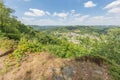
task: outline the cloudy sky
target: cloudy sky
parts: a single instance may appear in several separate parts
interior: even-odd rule
[[[17,12],[13,15],[16,15],[20,21],[28,25],[120,25],[120,0],[4,0],[6,6],[7,6],[15,10]]]

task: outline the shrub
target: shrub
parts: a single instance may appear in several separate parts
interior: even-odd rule
[[[48,50],[55,55],[62,58],[67,58],[81,56],[86,54],[90,54],[88,53],[89,51],[88,50],[81,46],[73,44],[74,43],[65,42],[63,43],[60,44],[62,45],[49,45]]]
[[[0,37],[0,48],[4,49],[8,49],[6,50],[11,49],[12,49],[16,48],[17,44],[17,41],[8,39],[7,38],[3,38],[1,39]]]
[[[14,56],[17,58],[20,58],[27,54],[32,53],[40,52],[45,50],[42,44],[35,40],[36,39],[32,40],[28,40],[24,38],[22,38],[19,43],[17,48],[14,52]]]

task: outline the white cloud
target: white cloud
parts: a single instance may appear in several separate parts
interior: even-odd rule
[[[107,12],[109,13],[120,14],[120,0],[116,0],[112,2],[105,6],[103,9],[107,9],[108,11]]]
[[[22,20],[26,20],[26,21],[30,20],[30,21],[35,19],[33,18],[22,17]]]
[[[119,21],[120,17],[120,16],[106,16],[108,15],[104,16],[96,16],[85,15],[81,16],[77,18],[72,18],[69,20],[70,19],[65,20],[67,19],[62,19],[62,20],[58,18],[56,19],[46,18],[48,19],[44,18],[46,19],[40,19],[34,18],[24,17],[21,19],[20,19],[23,23],[31,25],[120,25],[120,19]]]
[[[77,11],[74,10],[69,11],[73,14]]]
[[[120,20],[120,15],[116,14],[98,15],[100,16],[92,16],[88,14],[89,15],[85,15],[78,13],[76,12],[78,11],[72,10],[68,12],[63,12],[57,13],[59,12],[53,12],[52,14],[47,11],[42,10],[44,13],[44,15],[42,13],[42,15],[50,16],[50,17],[41,17],[43,18],[36,17],[32,18],[34,17],[29,17],[25,16],[20,19],[23,23],[33,25],[120,25],[120,21],[119,18]],[[39,14],[40,15],[36,15],[38,14],[34,12],[36,12],[36,9],[30,9],[27,14],[29,16],[42,16]],[[108,12],[111,13],[117,13],[119,12],[120,14],[120,9],[116,8],[111,8],[113,9],[109,9]]]
[[[114,17],[116,16],[92,16],[94,17],[90,17],[87,22],[88,25],[120,25],[119,21],[120,22],[119,20],[120,16]]]
[[[93,7],[95,7],[97,5],[91,1],[87,1],[89,2],[84,3],[84,7],[88,8]]]
[[[24,15],[29,16],[37,16],[33,13],[31,12],[25,12]]]
[[[104,18],[104,16],[94,16],[93,19],[100,20]]]
[[[62,13],[64,12],[60,13],[54,12],[53,16],[57,16],[62,18],[66,18],[68,15],[68,13]]]
[[[47,11],[45,12],[47,15],[51,15],[51,13]]]
[[[82,14],[79,13],[75,13],[77,14],[73,14],[73,17],[78,17]]]
[[[63,24],[60,20],[46,19],[34,19],[34,20],[30,18],[28,18],[24,17],[20,19],[21,21],[22,22],[28,25],[62,25]]]
[[[74,17],[79,17],[80,15],[80,13],[76,13],[76,11],[75,10],[71,10],[69,13],[69,16]]]
[[[120,0],[116,0],[112,2],[104,7],[104,9],[110,9],[115,7],[120,6]]]
[[[75,18],[75,21],[83,22],[84,21],[90,17],[90,15],[85,15]]]
[[[118,14],[116,13],[120,14],[120,8],[113,8],[109,10],[108,9],[108,13],[115,13]]]
[[[29,16],[40,17],[45,15],[49,15],[51,14],[47,11],[45,11],[37,9],[30,8],[29,11],[25,12],[24,15]]]

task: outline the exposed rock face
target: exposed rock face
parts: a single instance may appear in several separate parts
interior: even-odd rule
[[[67,59],[63,59],[57,58],[48,53],[41,53],[37,55],[31,54],[23,61],[19,67],[17,67],[14,65],[9,67],[10,69],[9,71],[4,74],[1,74],[0,79],[1,80],[112,80],[111,76],[108,74],[107,67],[104,65],[99,65],[93,62],[87,61]]]

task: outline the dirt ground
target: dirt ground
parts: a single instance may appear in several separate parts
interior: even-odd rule
[[[101,65],[101,66],[93,62],[87,61],[81,61],[73,59],[63,59],[55,57],[49,53],[45,52],[43,52],[39,54],[30,54],[24,58],[24,59],[20,65],[19,64],[17,65],[15,61],[9,61],[7,64],[6,60],[8,60],[8,56],[0,57],[0,80],[112,80],[111,76],[108,73],[107,66],[103,65]]]

